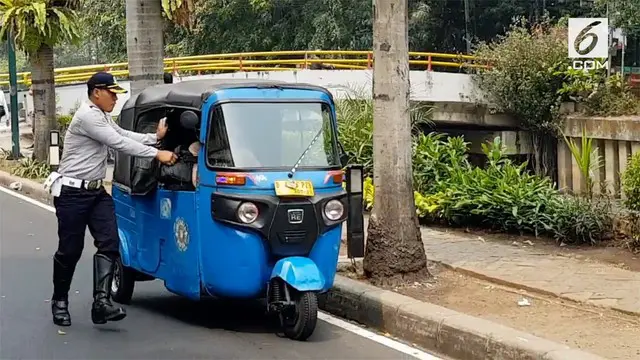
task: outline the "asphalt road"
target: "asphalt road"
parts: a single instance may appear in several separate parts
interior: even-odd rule
[[[137,283],[132,304],[127,307],[128,315],[122,322],[94,326],[89,318],[92,293],[92,256],[95,250],[91,237],[87,234],[84,254],[78,266],[70,294],[70,308],[73,325],[67,328],[60,328],[52,324],[49,301],[52,289],[52,256],[57,245],[56,220],[53,212],[0,190],[0,359],[224,359],[438,359],[418,350],[369,332],[361,328],[324,314],[313,336],[307,342],[296,342],[276,335],[262,314],[262,306],[253,302],[239,304],[216,301],[191,302],[166,291],[160,281]]]

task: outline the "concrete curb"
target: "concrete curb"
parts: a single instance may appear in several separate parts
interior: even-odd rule
[[[22,184],[22,188],[17,192],[25,195],[50,205],[53,203],[52,196],[45,191],[42,184],[32,180],[18,177],[4,171],[0,171],[0,185],[8,187],[14,182],[18,182]]]
[[[422,347],[459,360],[476,360],[480,359],[505,360],[604,360],[602,357],[582,351],[482,319],[477,318],[393,292],[381,289],[368,284],[337,275],[332,291],[321,298],[320,305],[321,309],[342,317],[367,325]]]

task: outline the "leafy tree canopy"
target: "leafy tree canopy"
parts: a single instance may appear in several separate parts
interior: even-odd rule
[[[2,24],[0,26],[0,39],[5,40],[10,32],[15,36],[16,47],[24,51],[28,54],[33,54],[44,45],[53,47],[63,42],[77,42],[80,38],[77,23],[77,14],[74,8],[78,4],[73,1],[35,0],[0,0],[0,12]]]

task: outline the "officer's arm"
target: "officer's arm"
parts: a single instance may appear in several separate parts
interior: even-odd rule
[[[156,157],[158,151],[156,148],[148,146],[120,134],[109,124],[107,119],[97,110],[92,110],[78,117],[80,127],[85,134],[95,140],[120,152],[133,156],[148,158],[152,158]]]
[[[156,144],[158,140],[156,133],[139,133],[123,129],[111,119],[108,120],[110,124],[116,132],[123,136],[143,144],[150,145]]]

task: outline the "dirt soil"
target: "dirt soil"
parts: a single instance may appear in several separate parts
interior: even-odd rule
[[[423,301],[435,304],[476,317],[482,318],[576,348],[597,354],[609,359],[640,359],[640,318],[624,314],[611,310],[572,302],[552,297],[534,294],[524,291],[498,285],[455,272],[435,263],[431,263],[429,267],[434,277],[427,281],[388,289]],[[361,277],[350,272],[341,274],[363,281]]]

